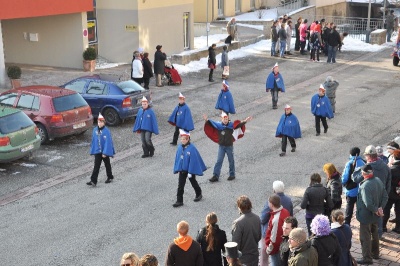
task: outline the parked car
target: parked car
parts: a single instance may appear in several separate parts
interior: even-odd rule
[[[40,148],[40,137],[38,133],[38,129],[31,119],[23,112],[17,109],[6,107],[2,107],[0,110],[0,163],[4,163],[16,160],[31,155],[32,153]]]
[[[105,118],[107,125],[113,126],[117,125],[122,121],[126,119],[135,117],[141,105],[141,100],[144,95],[151,105],[151,93],[132,80],[122,81],[121,82],[110,76],[104,75],[93,75],[91,76],[86,76],[75,79],[61,86],[61,87],[76,91],[81,94],[83,98],[87,101],[92,110],[93,115],[96,119],[100,112]]]
[[[93,127],[93,117],[89,106],[79,93],[70,90],[57,87],[47,86],[29,86],[10,90],[0,94],[0,105],[13,107],[22,110],[37,125],[42,144],[59,137],[82,134]]]

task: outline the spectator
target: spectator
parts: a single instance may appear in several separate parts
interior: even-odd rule
[[[291,198],[284,194],[284,183],[281,181],[274,181],[273,184],[273,193],[276,193],[280,198],[281,205],[287,210],[288,210],[290,215],[293,216],[293,204]],[[268,224],[271,216],[271,210],[269,206],[269,201],[268,199],[261,213],[260,217],[262,229],[262,238],[260,242],[262,251],[266,250],[265,239],[265,235],[268,228]],[[260,255],[260,266],[267,266],[269,265],[268,258],[268,254],[265,252],[261,252]]]
[[[288,262],[290,253],[289,242],[289,235],[290,233],[293,229],[298,227],[298,222],[296,218],[292,216],[288,216],[290,217],[285,218],[282,228],[283,229],[282,240],[279,250],[282,266],[288,266]]]
[[[120,262],[120,266],[141,266],[140,264],[139,257],[134,253],[124,253],[122,257]]]
[[[216,44],[212,44],[208,49],[209,54],[208,59],[208,68],[210,69],[209,74],[209,82],[214,82],[213,77],[213,72],[216,67],[216,57],[215,52]]]
[[[172,142],[169,144],[173,145],[177,145],[177,143],[179,135],[179,129],[182,129],[188,132],[194,130],[194,124],[190,108],[189,107],[185,102],[185,96],[180,93],[179,92],[178,100],[179,98],[179,102],[178,104],[174,109],[169,118],[168,121],[171,125],[175,126],[175,129]]]
[[[393,156],[394,155],[392,155],[395,150],[400,149],[400,148],[399,144],[394,141],[392,141],[388,143],[386,148],[388,153],[389,153],[388,160],[388,166],[390,167],[392,166]]]
[[[148,90],[149,90],[150,77],[151,78],[153,77],[152,64],[148,58],[149,54],[150,53],[146,52],[143,55],[143,61],[142,59],[144,71],[143,76],[144,88]]]
[[[189,229],[189,225],[186,221],[182,221],[177,224],[177,231],[179,235],[173,242],[169,245],[166,257],[166,261],[165,266],[203,266],[203,257],[201,248],[199,243],[193,240],[188,234]]]
[[[229,63],[228,50],[226,45],[223,46],[223,51],[221,55],[221,67],[223,72],[222,77],[222,79],[227,79],[229,75],[230,74],[226,75],[223,73],[226,73],[226,69],[228,69],[228,74],[229,72]]]
[[[295,228],[290,232],[289,237],[289,247],[291,252],[288,263],[289,266],[318,266],[318,254],[316,250],[307,239],[307,234],[304,229],[300,228]]]
[[[229,266],[242,266],[242,263],[240,262],[240,258],[242,255],[243,254],[239,251],[238,250],[238,244],[234,242],[228,242],[224,244],[226,251],[223,255],[225,256]]]
[[[311,223],[313,219],[316,215],[324,213],[324,209],[325,203],[328,208],[333,209],[333,203],[329,194],[327,190],[321,183],[321,176],[317,173],[315,173],[310,176],[310,183],[309,187],[305,190],[302,201],[300,205],[302,209],[306,209],[306,222],[309,235],[311,237]]]
[[[389,14],[386,19],[386,26],[387,32],[386,34],[387,38],[387,42],[391,42],[391,36],[394,29],[395,20],[394,11],[395,10],[390,10]]]
[[[340,209],[342,204],[342,197],[341,199],[342,191],[341,176],[334,165],[332,163],[328,163],[323,166],[323,170],[324,172],[327,176],[327,182],[326,187],[327,187],[330,194],[330,196],[333,202],[333,210],[336,209]],[[329,215],[325,214],[329,217],[330,217],[330,213],[329,211]]]
[[[300,52],[303,56],[304,55],[306,54],[305,49],[306,42],[307,38],[307,30],[308,32],[307,25],[307,19],[304,19],[303,23],[301,24],[299,28],[300,40]]]
[[[292,110],[291,106],[287,105],[285,107],[285,112],[281,117],[278,125],[277,128],[275,136],[278,137],[282,138],[282,142],[281,147],[282,152],[279,154],[281,157],[286,155],[287,140],[289,139],[290,144],[292,149],[291,148],[291,152],[295,152],[296,148],[296,144],[295,139],[297,138],[301,138],[301,131],[299,122],[297,118],[291,111]]]
[[[358,184],[352,180],[352,175],[355,169],[360,167],[365,164],[364,160],[360,156],[360,149],[357,147],[353,147],[350,151],[349,161],[345,165],[342,176],[342,184],[345,189],[346,200],[345,223],[349,226],[353,215],[354,207],[357,200],[358,188]]]
[[[226,29],[228,33],[231,37],[231,39],[233,42],[236,38],[237,32],[237,26],[235,17],[232,17],[228,23],[227,24]]]
[[[267,77],[266,82],[266,90],[267,94],[270,90],[271,92],[272,102],[272,106],[273,110],[279,108],[277,107],[278,97],[279,91],[283,93],[285,92],[285,88],[284,81],[282,76],[279,72],[279,68],[278,63],[274,63],[276,64],[273,66],[272,70]]]
[[[315,118],[316,136],[320,136],[320,124],[321,120],[324,128],[324,133],[327,133],[328,129],[328,126],[326,118],[330,119],[334,117],[334,116],[331,105],[329,100],[326,96],[325,93],[325,89],[323,85],[321,83],[318,93],[313,96],[311,100],[311,111]]]
[[[233,222],[232,229],[232,241],[237,243],[238,250],[241,251],[242,255],[241,262],[247,266],[258,266],[258,259],[259,255],[258,248],[258,243],[261,238],[261,225],[259,216],[252,212],[252,204],[249,198],[243,195],[237,199],[237,206],[240,212],[240,217]]]
[[[341,43],[340,36],[338,32],[336,30],[336,25],[333,25],[332,29],[327,38],[328,48],[328,56],[327,63],[336,63],[336,52],[340,43]]]
[[[377,154],[379,159],[384,160],[382,161],[386,164],[388,164],[389,160],[388,162],[388,157],[387,157],[383,154],[383,150],[382,146],[376,146],[376,148]]]
[[[346,36],[347,38],[348,34],[347,32],[342,32],[344,33],[339,33],[340,39],[340,43],[338,48],[339,52],[341,52],[341,48],[344,44],[344,40]]]
[[[300,33],[299,28],[302,22],[302,17],[299,17],[297,20],[297,22],[294,27],[295,29],[295,49],[293,50],[298,51],[300,50]]]
[[[202,228],[199,232],[197,236],[196,241],[201,245],[204,262],[203,266],[217,266],[228,265],[224,256],[223,260],[223,264],[221,257],[221,250],[224,254],[225,250],[225,244],[227,240],[226,234],[224,230],[221,230],[217,224],[218,220],[217,216],[213,211],[206,216],[206,227]]]
[[[332,21],[331,23],[327,23],[325,27],[323,28],[322,37],[322,38],[324,45],[323,49],[325,56],[328,56],[328,37],[330,33],[333,26],[333,25]]]
[[[280,56],[281,58],[285,58],[285,51],[286,47],[287,33],[285,29],[285,23],[283,23],[282,22],[281,27],[278,32],[278,36],[280,41]]]
[[[153,255],[151,254],[147,254],[143,256],[140,260],[140,266],[158,266],[158,261],[156,257]]]
[[[339,83],[336,79],[335,81],[332,76],[328,76],[326,79],[326,80],[323,85],[326,90],[326,95],[328,98],[330,102],[332,109],[333,113],[335,113],[336,95],[336,91],[339,85]]]
[[[156,47],[156,51],[154,57],[154,74],[156,74],[156,86],[159,87],[163,87],[162,83],[161,82],[161,78],[164,73],[165,63],[165,61],[167,58],[166,54],[162,52],[162,45],[157,45]]]
[[[229,85],[227,81],[223,80],[222,84],[222,88],[217,99],[216,106],[215,104],[215,109],[220,110],[224,112],[229,115],[230,114],[236,114],[234,102],[232,94],[229,89]]]
[[[277,27],[278,21],[275,20],[272,25],[271,28],[271,56],[278,56],[276,52],[276,45],[278,41],[279,36],[278,35],[278,31]]]
[[[293,29],[292,26],[292,21],[290,20],[288,20],[286,24],[285,31],[286,29],[286,49],[285,54],[290,55],[292,55],[291,51],[290,53],[291,47],[291,42]]]
[[[132,61],[132,70],[131,74],[132,80],[133,80],[140,85],[143,83],[144,68],[140,54],[138,51],[135,51],[134,54],[134,58]]]
[[[357,200],[357,210],[356,215],[357,219],[360,223],[360,239],[362,251],[362,257],[356,262],[361,265],[366,264],[368,265],[373,264],[373,259],[379,259],[379,247],[378,224],[379,217],[383,217],[383,209],[387,202],[388,196],[384,186],[380,179],[374,177],[374,169],[371,164],[367,164],[361,167],[361,172],[364,179],[360,184]]]
[[[314,62],[319,62],[319,53],[320,49],[323,45],[321,37],[319,24],[317,24],[314,28],[313,32],[311,33],[309,41],[311,50],[310,56],[310,60]],[[318,22],[317,20],[316,23]],[[316,55],[317,57],[314,56]]]
[[[338,265],[340,258],[342,250],[338,241],[335,235],[331,232],[329,220],[327,216],[321,215],[316,215],[311,224],[311,229],[313,236],[311,239],[311,245],[317,250],[318,256],[318,265],[331,266],[343,266],[339,264]]]
[[[290,216],[289,211],[284,208],[281,204],[279,195],[275,194],[269,197],[269,206],[271,210],[271,216],[269,221],[265,239],[266,245],[266,252],[271,259],[271,266],[281,266],[281,261],[279,252],[279,248],[282,241],[283,228],[282,230],[284,219]],[[261,252],[265,252],[262,249]]]
[[[394,204],[395,218],[395,224],[396,222],[395,228],[392,229],[393,232],[400,234],[400,150],[396,149],[392,154],[394,160],[391,167],[390,166],[392,180],[391,181],[391,188],[389,194],[389,198],[384,210],[383,227],[383,231],[387,231],[386,226],[390,216],[390,210]]]
[[[331,218],[332,222],[331,227],[332,232],[337,238],[341,248],[341,253],[338,265],[343,266],[352,266],[352,257],[350,251],[352,244],[352,232],[350,226],[344,223],[345,219],[344,215],[342,211],[337,209],[337,210],[332,211]]]

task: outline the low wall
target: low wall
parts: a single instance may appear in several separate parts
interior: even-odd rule
[[[386,43],[386,36],[387,30],[385,29],[379,29],[371,32],[370,37],[370,44],[376,44],[380,45],[384,43]]]
[[[194,28],[193,26],[194,32],[194,37],[205,36],[207,35],[206,27],[206,23],[194,23]],[[210,30],[208,34],[210,35],[217,34],[227,34],[226,28],[226,24],[224,25],[220,24],[222,25],[210,25]]]

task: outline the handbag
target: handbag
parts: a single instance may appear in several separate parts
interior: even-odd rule
[[[208,59],[208,68],[213,69],[215,69],[215,64],[211,63],[211,61],[212,60]]]
[[[221,75],[225,76],[229,76],[229,66],[224,66],[223,70],[223,74]]]

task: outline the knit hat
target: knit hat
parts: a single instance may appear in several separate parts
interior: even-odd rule
[[[323,215],[316,215],[313,219],[311,223],[311,232],[318,236],[325,236],[329,235],[331,230],[329,220],[327,216]]]
[[[326,81],[327,82],[333,82],[334,80],[332,76],[327,76]]]
[[[361,152],[359,148],[357,147],[353,147],[352,149],[351,147],[350,154],[352,156],[360,155],[360,151]]]
[[[303,244],[307,239],[307,234],[305,230],[301,228],[294,228],[291,232],[290,231],[289,238],[294,240],[300,244]]]
[[[373,145],[368,145],[370,146],[367,146],[364,152],[364,156],[365,155],[377,154],[376,149]]]
[[[366,164],[361,167],[361,171],[367,174],[371,174],[373,173],[373,169],[371,165],[370,164]]]

